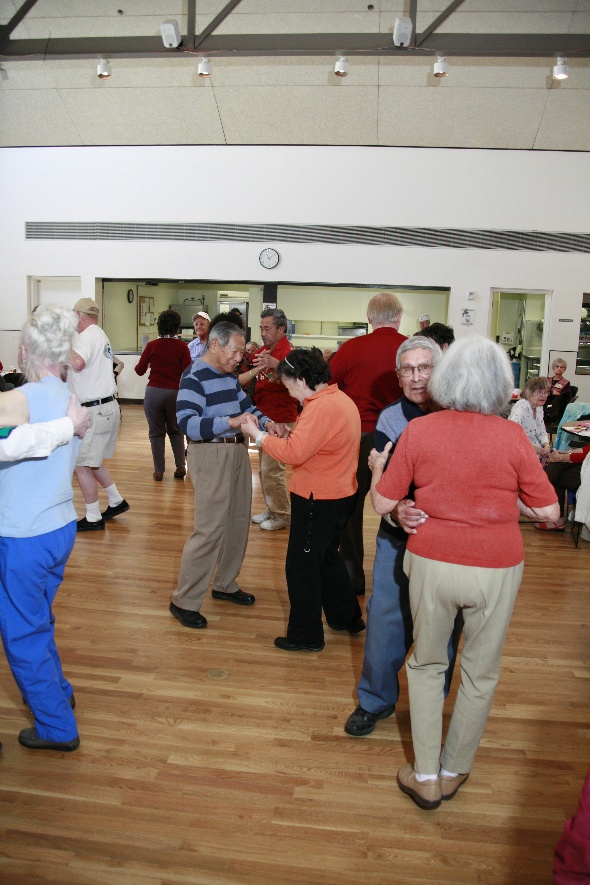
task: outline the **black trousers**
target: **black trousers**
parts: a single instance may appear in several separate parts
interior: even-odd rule
[[[370,489],[372,473],[368,465],[368,457],[374,445],[374,431],[361,433],[359,458],[356,477],[358,485],[357,497],[355,507],[342,535],[341,545],[340,549],[355,593],[364,596],[365,590],[364,555],[363,524],[365,499]]]
[[[545,468],[548,478],[555,490],[557,495],[560,507],[560,515],[564,517],[565,509],[565,502],[567,490],[572,490],[577,491],[581,483],[581,464],[575,464],[563,462],[551,462]]]
[[[291,523],[286,562],[286,574],[289,598],[291,606],[287,634],[289,641],[305,644],[320,644],[323,640],[322,609],[329,625],[340,628],[353,624],[362,614],[343,560],[338,550],[342,532],[355,505],[356,495],[337,500],[314,500],[312,495],[308,500],[291,492]]]

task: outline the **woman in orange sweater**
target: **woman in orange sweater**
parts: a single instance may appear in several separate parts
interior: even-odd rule
[[[266,454],[293,467],[289,489],[292,509],[291,524],[286,563],[286,575],[291,608],[286,636],[274,640],[277,647],[289,651],[321,651],[324,647],[322,608],[330,629],[358,633],[365,629],[358,601],[339,550],[341,534],[354,507],[357,487],[356,474],[360,441],[360,416],[354,403],[334,385],[329,385],[330,371],[319,350],[294,350],[276,368],[288,392],[304,406],[288,438],[279,438],[260,431],[251,418],[247,418],[242,428]]]

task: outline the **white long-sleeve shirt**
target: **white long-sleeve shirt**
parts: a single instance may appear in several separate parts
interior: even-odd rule
[[[31,424],[25,424],[15,427],[7,438],[0,440],[0,461],[9,462],[34,458],[41,458],[48,457],[54,449],[69,442],[73,438],[74,426],[72,420],[67,416],[62,418]]]

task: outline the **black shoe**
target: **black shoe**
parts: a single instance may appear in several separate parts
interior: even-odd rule
[[[319,652],[323,650],[325,646],[324,642],[317,644],[305,644],[292,642],[286,637],[279,637],[274,640],[274,645],[278,648],[288,651],[300,651]]]
[[[103,520],[107,521],[129,510],[130,506],[127,501],[123,499],[120,503],[114,506],[108,506],[106,510],[102,512],[102,516]]]
[[[170,612],[183,626],[196,629],[205,628],[207,625],[207,619],[197,611],[191,611],[180,608],[171,602],[169,606]]]
[[[361,632],[366,629],[366,625],[362,617],[360,617],[347,626],[342,626],[342,627],[329,624],[328,625],[332,630],[341,632],[346,631],[353,635]]]
[[[74,709],[76,705],[75,697],[73,693],[68,699],[68,702],[71,708]],[[23,695],[22,699],[23,703],[27,705],[28,707],[28,704],[26,700]]]
[[[31,749],[45,749],[70,752],[76,750],[80,744],[80,739],[77,737],[69,741],[53,741],[45,740],[39,737],[34,727],[30,727],[22,730],[19,734],[18,740],[20,744]]]
[[[364,736],[373,732],[377,721],[387,718],[395,712],[395,705],[392,705],[377,713],[372,713],[365,710],[359,705],[349,717],[344,727],[345,732],[352,736]]]
[[[88,521],[86,517],[85,517],[77,521],[77,532],[100,531],[105,529],[105,522],[102,517],[99,521],[93,522]]]
[[[230,601],[240,605],[252,605],[255,601],[255,597],[251,594],[245,593],[239,588],[237,592],[231,593],[216,590],[212,590],[212,598],[220,600]]]

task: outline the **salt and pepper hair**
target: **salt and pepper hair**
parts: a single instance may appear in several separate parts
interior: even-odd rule
[[[567,363],[565,359],[559,357],[555,359],[554,359],[551,365],[552,370],[554,370],[556,365],[559,364],[563,364],[565,368],[566,371],[567,369]]]
[[[300,348],[292,350],[278,365],[277,372],[281,379],[302,379],[311,390],[315,390],[319,384],[328,383],[331,378],[330,370],[319,348],[308,349]]]
[[[473,335],[455,342],[446,351],[444,357],[436,367],[429,381],[428,388],[432,398],[442,406],[453,410],[486,414],[499,414],[509,401],[514,385],[513,375],[507,354],[499,345],[480,335]]]
[[[520,397],[528,400],[533,393],[543,390],[548,391],[548,378],[543,377],[534,376],[528,379],[522,392]]]
[[[72,350],[73,335],[76,331],[78,320],[74,311],[59,305],[48,304],[38,306],[23,328],[21,334],[21,367],[28,381],[37,381],[51,370],[64,370]]]
[[[232,322],[218,322],[210,331],[207,347],[207,350],[209,350],[213,341],[217,341],[221,347],[225,347],[229,342],[231,336],[238,336],[245,340],[245,335],[244,331]]]
[[[403,306],[397,295],[391,292],[380,292],[373,296],[370,300],[367,307],[367,318],[370,324],[379,326],[389,324],[399,324],[403,310]]]
[[[442,351],[438,344],[432,339],[422,336],[417,335],[405,340],[398,349],[396,356],[396,367],[399,371],[401,364],[401,358],[403,354],[419,348],[431,351],[433,364],[436,365],[442,356]]]
[[[272,317],[275,327],[287,329],[287,318],[283,310],[276,308],[267,308],[262,311],[261,318]]]

